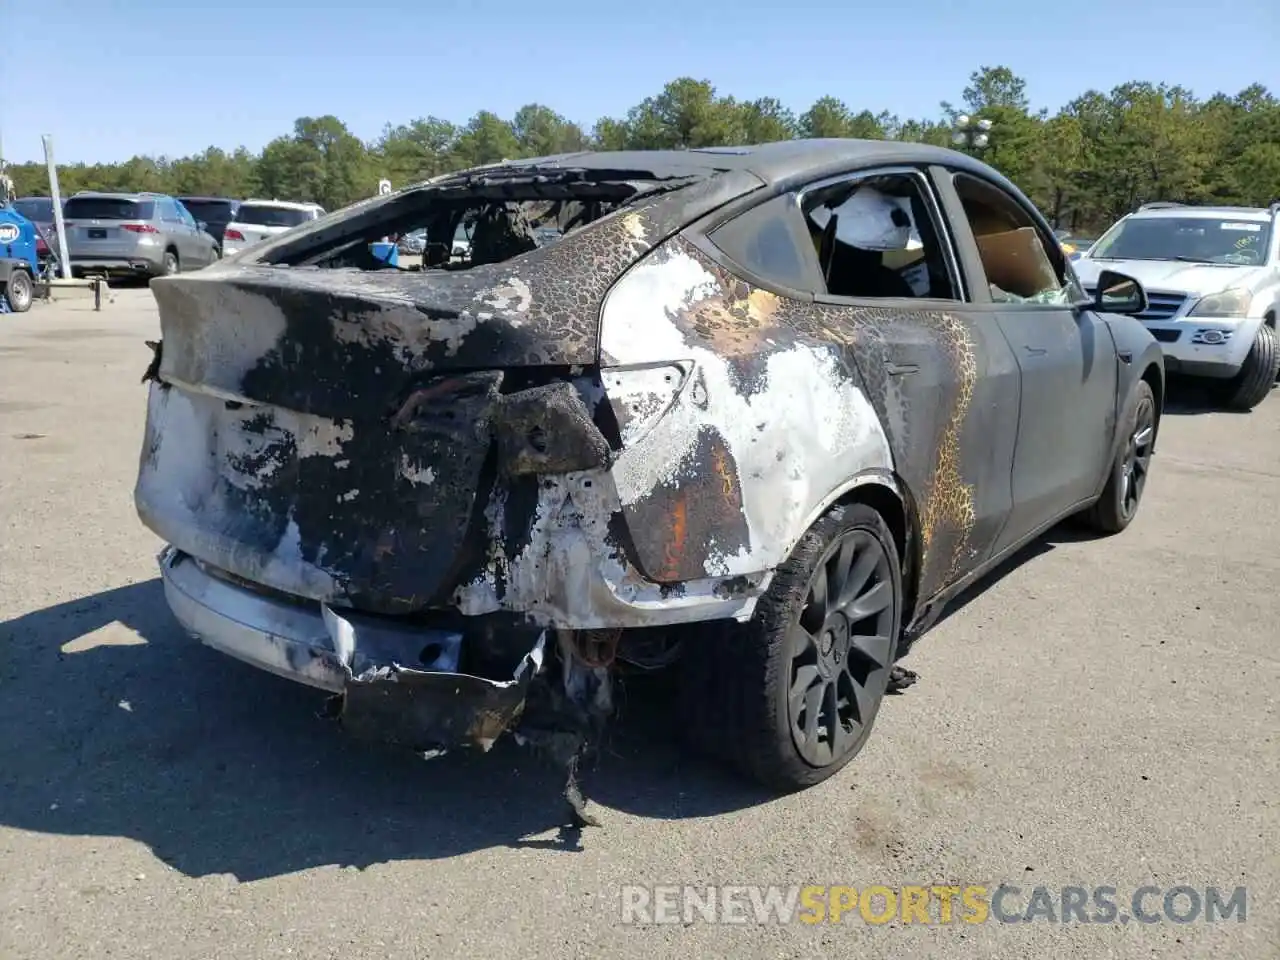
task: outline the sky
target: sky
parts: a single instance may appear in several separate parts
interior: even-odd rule
[[[181,156],[213,146],[259,149],[303,116],[336,115],[363,140],[375,139],[384,126],[434,114],[461,124],[481,108],[509,118],[523,103],[542,102],[588,129],[601,116],[617,116],[679,75],[711,80],[719,93],[745,99],[774,95],[799,114],[821,95],[835,95],[855,109],[888,110],[901,116],[938,117],[940,100],[958,102],[972,70],[1005,64],[1026,80],[1033,106],[1055,110],[1089,87],[1105,90],[1131,79],[1179,83],[1202,95],[1261,82],[1280,94],[1280,4],[1271,0],[1215,7],[1198,0],[1062,0],[917,0],[913,3],[799,0],[768,4],[746,0],[659,0],[611,4],[602,0],[398,0],[340,5],[322,0],[225,0],[215,3],[175,0],[17,0],[4,6],[0,60],[0,142],[10,163],[42,159],[41,134],[52,134],[59,163],[120,161],[136,154]]]

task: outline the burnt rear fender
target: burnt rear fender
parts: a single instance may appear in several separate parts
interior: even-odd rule
[[[884,431],[842,343],[800,334],[791,323],[813,306],[748,286],[678,237],[634,265],[607,296],[602,319],[602,381],[621,430],[621,449],[611,470],[636,562],[648,578],[667,584],[712,576],[757,575],[782,563],[814,518],[858,477],[872,473],[891,478],[894,466]]]

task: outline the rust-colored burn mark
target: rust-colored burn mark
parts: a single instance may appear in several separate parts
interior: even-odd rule
[[[699,255],[698,260],[715,276],[718,293],[688,306],[675,318],[678,325],[685,326],[704,340],[709,346],[727,355],[756,353],[767,348],[770,334],[778,331],[778,316],[783,308],[783,299],[768,291],[752,287]]]
[[[954,580],[958,573],[976,517],[973,485],[964,481],[961,469],[962,454],[961,433],[971,404],[977,373],[977,366],[974,342],[966,324],[958,317],[947,313],[937,328],[946,357],[955,379],[957,395],[939,441],[935,466],[926,484],[921,517],[921,531],[923,550],[923,579],[929,588],[939,588]],[[949,538],[950,544],[940,543]]]
[[[662,566],[658,574],[658,579],[665,581],[674,581],[679,579],[687,540],[688,522],[688,507],[686,498],[682,491],[675,498],[671,506],[669,516],[670,523],[669,534],[665,544]]]

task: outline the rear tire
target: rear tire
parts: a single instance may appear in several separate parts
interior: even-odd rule
[[[1227,407],[1234,410],[1250,411],[1267,397],[1280,374],[1280,349],[1278,349],[1276,331],[1264,323],[1261,327],[1239,373],[1225,385]]]
[[[165,251],[163,261],[163,271],[162,276],[173,276],[179,274],[181,270],[180,260],[176,251],[170,249]]]
[[[1102,534],[1113,534],[1124,530],[1136,516],[1147,481],[1155,436],[1156,412],[1153,390],[1147,381],[1139,380],[1132,394],[1121,427],[1123,431],[1121,447],[1113,462],[1107,483],[1099,500],[1079,517],[1086,527]]]
[[[769,787],[786,792],[813,785],[833,775],[856,756],[868,739],[885,692],[895,656],[902,613],[901,567],[893,535],[879,513],[864,504],[835,506],[806,533],[789,558],[779,567],[751,622],[708,625],[708,631],[685,642],[679,677],[685,734],[691,745]]]
[[[5,290],[5,294],[12,312],[17,313],[23,313],[30,310],[34,297],[34,287],[31,275],[24,270],[20,269],[11,273]]]

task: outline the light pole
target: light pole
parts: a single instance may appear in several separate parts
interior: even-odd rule
[[[979,151],[984,149],[989,145],[990,139],[989,134],[992,128],[992,121],[985,119],[979,119],[963,114],[956,118],[952,142],[958,147]]]

